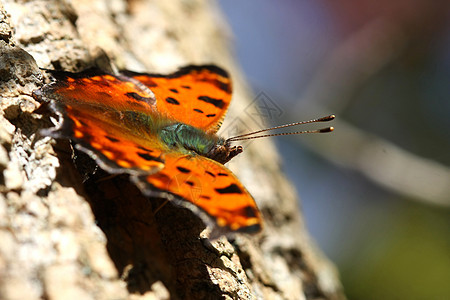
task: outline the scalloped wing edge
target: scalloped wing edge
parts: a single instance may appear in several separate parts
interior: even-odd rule
[[[204,224],[211,230],[209,236],[211,239],[215,239],[223,235],[227,236],[231,236],[237,233],[250,233],[254,234],[260,232],[262,229],[262,224],[256,224],[240,228],[236,230],[232,229],[228,226],[219,226],[214,218],[201,208],[177,195],[167,191],[163,191],[158,189],[154,186],[150,191],[147,187],[147,184],[145,178],[141,178],[141,176],[131,176],[132,181],[141,191],[145,196],[150,197],[163,197],[172,203],[178,206],[188,209],[201,219]]]

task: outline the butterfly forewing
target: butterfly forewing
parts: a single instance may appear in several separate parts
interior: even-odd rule
[[[178,121],[204,130],[211,133],[217,132],[225,115],[231,99],[231,81],[227,72],[218,67],[210,65],[202,66],[188,66],[170,75],[148,74],[137,73],[125,71],[124,74],[138,80],[152,90],[156,98],[158,111],[163,114]]]
[[[120,111],[127,111],[131,110],[144,113],[147,113],[155,110],[155,99],[152,92],[140,83],[130,78],[108,74],[96,68],[92,68],[80,73],[75,73],[56,71],[50,73],[55,77],[56,81],[42,88],[41,93],[46,97],[57,100],[61,103],[68,105],[76,106],[87,105],[91,107],[97,107],[105,109]]]

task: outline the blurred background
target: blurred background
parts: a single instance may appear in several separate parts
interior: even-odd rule
[[[320,247],[339,269],[344,287],[349,299],[450,299],[450,0],[404,0],[390,1],[352,0],[257,0],[235,1],[218,0],[219,4],[230,26],[237,58],[251,84],[256,98],[269,123],[282,124],[335,113],[338,119],[331,123],[336,129],[333,134],[292,136],[277,138],[276,142],[285,163],[284,169],[297,189],[308,228]]]

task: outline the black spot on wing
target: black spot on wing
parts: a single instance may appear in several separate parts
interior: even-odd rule
[[[215,178],[217,176],[212,173],[213,172],[207,171],[205,171],[207,174]]]
[[[186,174],[192,172],[188,169],[183,167],[177,166],[177,169],[181,172]]]
[[[250,217],[257,217],[256,211],[254,207],[249,206],[245,206],[247,207],[243,208],[243,213],[244,211],[245,216]]]
[[[153,150],[147,148],[142,146],[137,146],[138,149],[143,150],[147,152],[153,152]]]
[[[186,181],[184,182],[190,186],[194,186],[194,183],[191,181]]]
[[[219,89],[227,93],[231,93],[231,85],[228,83],[226,83],[218,81],[215,81],[211,83],[214,85]]]
[[[174,98],[170,97],[167,97],[165,100],[166,102],[171,104],[178,105],[180,104],[179,101]]]
[[[212,117],[216,116],[216,114],[207,114],[206,117]]]
[[[200,195],[199,197],[206,200],[210,200],[212,198],[210,196],[204,195]]]
[[[152,156],[147,153],[145,153],[137,152],[138,155],[142,158],[148,161],[161,161],[156,157]]]
[[[88,124],[83,121],[79,119],[76,120],[83,126],[86,127],[88,127]]]
[[[182,85],[181,87],[185,89],[191,89],[191,87],[187,85]]]
[[[244,192],[235,184],[230,184],[230,185],[224,188],[219,189],[215,189],[218,193],[223,194],[241,194]]]
[[[174,93],[179,93],[177,89],[173,88],[169,90]]]
[[[193,109],[194,111],[199,113],[203,113],[203,111],[199,109]]]
[[[218,108],[223,108],[225,103],[224,103],[222,99],[210,98],[212,97],[206,96],[199,96],[198,99],[207,103],[209,103],[213,105]]]
[[[126,96],[135,100],[147,103],[151,103],[153,99],[148,97],[144,97],[134,92],[130,92],[125,94]]]
[[[216,175],[221,176],[228,176],[228,174],[226,173],[219,173]]]
[[[120,141],[120,140],[110,136],[107,136],[106,134],[105,138],[114,143],[116,143]]]

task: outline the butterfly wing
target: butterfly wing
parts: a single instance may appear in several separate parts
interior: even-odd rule
[[[141,88],[131,80],[103,73],[94,69],[82,73],[52,72],[57,81],[38,90],[32,94],[39,100],[57,100],[50,102],[53,109],[60,117],[61,124],[57,127],[46,130],[42,133],[58,138],[68,138],[76,142],[76,146],[94,158],[100,166],[112,173],[146,174],[150,172],[156,172],[164,166],[163,153],[163,147],[157,138],[146,130],[145,121],[141,120],[143,115],[147,115],[154,111],[154,97],[146,88]],[[132,127],[129,122],[133,122]]]
[[[156,188],[160,190],[167,191],[179,197],[182,201],[180,204],[194,210],[200,208],[198,215],[212,217],[217,225],[224,231],[236,231],[253,233],[260,230],[262,222],[260,213],[253,198],[236,177],[225,167],[222,164],[202,156],[181,156],[176,153],[170,153],[165,156],[165,167],[157,173],[151,175],[139,177],[137,184],[144,192],[150,193]]]
[[[177,121],[202,129],[209,133],[215,133],[219,129],[228,108],[231,98],[231,81],[227,72],[217,66],[211,65],[205,65],[201,66],[187,66],[170,75],[148,74],[126,71],[122,72],[127,76],[131,77],[139,81],[152,90],[156,98],[156,104],[158,111]]]
[[[117,111],[127,111],[131,110],[144,113],[148,113],[156,110],[156,101],[152,92],[141,83],[128,77],[108,74],[96,68],[92,68],[79,73],[74,73],[58,71],[50,71],[56,81],[46,86],[40,90],[41,96],[51,99],[55,99],[59,102],[69,105],[78,106],[86,105],[90,107],[97,107],[105,109],[113,109]]]
[[[143,193],[150,196],[165,195],[169,193],[176,196],[176,202],[194,211],[206,221],[213,218],[220,229],[247,232],[257,232],[261,227],[261,217],[254,200],[237,178],[222,164],[202,156],[189,156],[167,149],[159,140],[155,133],[149,132],[149,123],[151,118],[162,113],[168,115],[173,111],[172,117],[205,130],[216,131],[229,105],[231,88],[226,73],[221,73],[221,69],[211,66],[189,67],[169,76],[158,75],[151,77],[161,86],[155,89],[156,103],[153,93],[131,78],[106,74],[94,69],[77,74],[61,72],[51,72],[59,80],[34,92],[34,96],[39,100],[50,100],[54,110],[60,117],[61,122],[58,127],[46,130],[45,134],[58,138],[67,138],[76,142],[76,146],[94,158],[101,167],[112,173],[129,173]],[[184,89],[189,90],[188,86],[195,91],[176,99],[177,103],[187,103],[178,109],[171,106],[171,101],[160,102],[169,89]],[[203,118],[191,117],[187,111],[200,107],[208,114],[216,116]],[[206,100],[206,94],[222,97]],[[188,97],[196,96],[197,101],[190,103]],[[202,86],[206,92],[202,94],[198,86]],[[205,95],[204,99],[199,100],[200,95]],[[134,78],[141,80],[140,75]],[[218,90],[223,92],[217,96]]]

